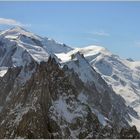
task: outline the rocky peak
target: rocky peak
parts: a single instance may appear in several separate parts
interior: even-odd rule
[[[138,115],[132,108],[127,106],[123,98],[115,93],[111,87],[107,84],[100,74],[96,72],[92,66],[82,54],[86,53],[87,56],[89,52],[96,52],[94,58],[98,57],[100,55],[99,51],[104,52],[104,56],[108,54],[108,52],[102,48],[92,47],[88,47],[85,52],[79,49],[79,53],[74,50],[66,55],[66,53],[71,50],[67,45],[61,44],[49,39],[45,40],[23,29],[15,28],[4,32],[1,35],[0,49],[5,53],[0,55],[0,66],[7,66],[8,70],[0,79],[0,138],[120,138],[120,134],[124,139],[130,132],[130,135],[138,135],[136,128],[131,128],[128,122],[131,121],[131,116],[137,119]],[[70,59],[68,59],[64,62],[58,58],[56,53],[63,52],[60,56],[68,55]]]
[[[122,128],[121,132],[120,133],[120,138],[123,139],[139,139],[140,138],[140,134],[137,130],[136,126],[133,126],[129,128]]]

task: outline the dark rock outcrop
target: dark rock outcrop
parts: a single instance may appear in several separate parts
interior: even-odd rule
[[[2,90],[0,90],[1,104],[2,108],[0,114],[0,138],[118,138],[119,136],[118,130],[122,127],[115,124],[115,120],[120,121],[118,120],[122,118],[119,114],[115,113],[116,109],[115,107],[111,108],[111,99],[106,91],[105,95],[98,93],[98,92],[95,86],[91,87],[87,87],[79,78],[77,74],[65,67],[62,69],[57,63],[54,58],[49,57],[48,62],[42,62],[39,64],[33,62],[26,66],[22,67],[10,68],[4,77],[1,78],[0,86]],[[106,123],[104,126],[98,116],[101,112],[108,110],[107,107],[108,105],[112,111],[110,115],[113,115],[108,119],[112,119]],[[21,76],[31,71],[29,78],[21,84],[22,80]],[[98,100],[98,99],[102,100],[103,106]],[[105,103],[105,100],[108,100],[108,103]],[[85,102],[83,98],[87,98],[86,100]],[[97,114],[97,108],[99,112]],[[81,98],[80,96],[85,96]],[[93,102],[91,105],[91,100]],[[109,115],[107,113],[106,117]]]
[[[120,133],[120,139],[140,139],[140,134],[137,130],[136,126],[133,126],[129,128],[122,128],[121,132]]]

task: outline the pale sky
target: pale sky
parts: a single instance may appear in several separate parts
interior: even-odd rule
[[[9,27],[18,25],[22,26],[28,30],[33,32],[39,35],[49,37],[54,39],[59,42],[64,43],[72,47],[82,47],[93,44],[102,46],[108,49],[114,53],[121,56],[123,58],[132,58],[136,60],[140,60],[140,2],[85,2],[49,2],[0,2],[0,31]]]

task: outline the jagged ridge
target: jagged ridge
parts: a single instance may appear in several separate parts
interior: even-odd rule
[[[66,45],[57,43],[52,40],[42,38],[23,29],[19,28],[14,28],[7,31],[3,31],[0,35],[0,48],[3,53],[0,54],[0,64],[3,68],[2,74],[0,80],[0,88],[1,86],[0,97],[1,114],[0,121],[0,138],[16,138],[20,137],[29,138],[118,138],[123,137],[130,127],[128,122],[131,121],[130,115],[137,119],[138,117],[137,113],[131,108],[126,106],[124,99],[117,95],[115,93],[106,83],[85,58],[79,53],[77,53],[77,49],[73,50]],[[110,54],[103,48],[99,48],[98,52],[102,50],[106,56]],[[59,60],[60,57],[66,56],[66,60],[64,61]],[[125,127],[127,128],[125,132],[120,130]],[[56,54],[64,51],[66,53],[60,54]],[[93,57],[95,58],[100,54],[100,53]],[[87,52],[88,53],[90,52],[89,47]],[[135,133],[137,130],[132,129]],[[9,69],[8,67],[14,67]],[[8,69],[7,73],[5,69]],[[119,135],[120,131],[122,135]]]

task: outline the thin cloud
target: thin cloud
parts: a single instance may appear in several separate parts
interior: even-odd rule
[[[110,36],[110,34],[104,31],[97,31],[93,32],[90,32],[91,35],[99,36],[106,37]]]
[[[3,25],[17,26],[32,26],[29,24],[23,24],[20,22],[13,19],[1,18],[0,19],[0,24]]]
[[[99,37],[106,37],[110,36],[110,34],[102,30],[98,30],[100,31],[95,31],[85,32],[83,35],[84,38],[90,40],[95,41],[93,42],[100,43],[101,42],[101,38]]]

